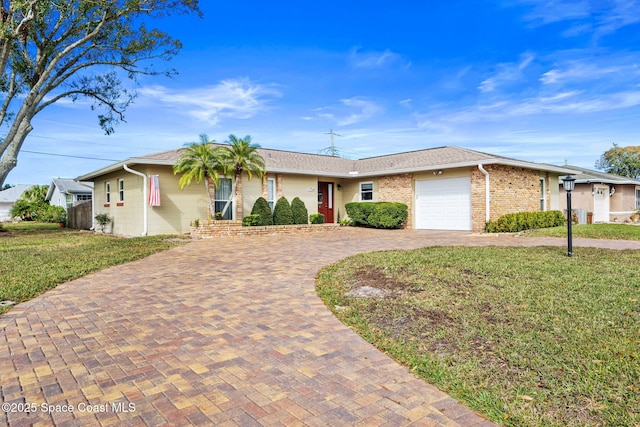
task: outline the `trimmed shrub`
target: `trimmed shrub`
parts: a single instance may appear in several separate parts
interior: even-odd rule
[[[270,207],[267,201],[264,197],[259,197],[254,204],[252,209],[251,214],[252,215],[256,214],[260,216],[261,221],[258,225],[273,225],[273,215]]]
[[[402,227],[408,217],[408,208],[405,204],[394,202],[352,202],[345,205],[347,213],[353,225],[376,228],[393,229]]]
[[[276,203],[273,214],[273,225],[288,225],[293,224],[293,215],[290,204],[285,197],[281,197]]]
[[[308,224],[308,212],[304,203],[299,197],[295,197],[291,203],[291,208],[293,216],[293,224]]]
[[[320,213],[315,213],[310,215],[310,220],[311,224],[323,224],[325,223],[324,219],[324,215]]]
[[[104,232],[107,225],[111,223],[112,219],[105,213],[98,213],[94,217],[102,232]]]
[[[44,205],[37,210],[34,219],[38,221],[46,222],[51,223],[66,223],[66,210],[60,206],[53,206],[48,204]]]
[[[491,233],[510,232],[517,232],[530,229],[556,227],[564,225],[566,220],[561,211],[543,211],[539,212],[521,212],[502,215],[495,221],[486,223],[486,231]]]
[[[257,226],[261,225],[262,221],[261,215],[257,214],[251,214],[244,217],[242,222],[243,226]]]

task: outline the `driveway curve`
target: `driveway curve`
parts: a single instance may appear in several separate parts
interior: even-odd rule
[[[147,425],[288,426],[364,425],[369,426],[485,426],[494,425],[457,403],[445,393],[419,379],[341,324],[327,309],[315,293],[314,275],[320,267],[350,255],[382,249],[407,249],[433,245],[563,245],[562,239],[545,239],[483,236],[464,233],[416,231],[380,231],[343,228],[323,233],[200,240],[141,260],[107,269],[64,284],[0,316],[0,383],[2,406],[0,425],[25,426]],[[573,246],[590,245],[640,249],[640,242],[578,241]]]

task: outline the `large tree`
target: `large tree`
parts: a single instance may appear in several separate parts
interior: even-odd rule
[[[223,218],[234,197],[238,197],[238,189],[241,185],[242,173],[246,172],[250,180],[255,173],[261,179],[266,172],[266,168],[264,160],[258,151],[259,145],[252,143],[252,137],[247,135],[243,138],[237,138],[235,135],[231,134],[228,141],[224,142],[228,145],[220,147],[221,154],[224,167],[223,172],[226,174],[233,174],[234,178],[231,194],[222,212]]]
[[[44,109],[64,98],[74,101],[80,98],[87,98],[93,101],[92,109],[99,109],[98,122],[107,134],[112,133],[116,124],[124,119],[124,112],[136,94],[126,89],[121,78],[135,79],[141,75],[172,75],[175,71],[154,68],[154,61],[167,61],[179,51],[181,44],[164,32],[147,26],[153,19],[176,13],[201,13],[196,0],[0,0],[0,125],[4,130],[0,145],[0,187],[17,162],[18,154],[27,136],[32,130],[32,119]]]
[[[614,143],[612,148],[603,153],[602,155],[595,165],[599,169],[604,170],[605,172],[640,180],[640,146],[635,146],[619,147]]]

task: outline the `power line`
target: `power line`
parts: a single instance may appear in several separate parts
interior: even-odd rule
[[[74,158],[92,160],[111,161],[115,162],[119,162],[121,160],[110,159],[91,157],[79,156],[50,153],[35,151],[25,150],[23,149],[19,151],[28,153],[44,155],[61,157]]]
[[[89,141],[71,140],[73,139],[60,138],[44,136],[36,135],[29,135],[32,137],[43,139],[47,139],[68,142],[72,142],[84,144],[94,144],[107,145],[113,147],[132,148],[150,150],[154,150],[158,147],[150,148],[152,147],[142,147],[127,145],[114,144],[109,142]]]

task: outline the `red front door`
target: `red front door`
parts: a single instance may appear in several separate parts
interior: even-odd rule
[[[334,223],[334,203],[333,196],[334,184],[326,182],[318,182],[318,213],[324,214],[324,219],[325,223]]]

